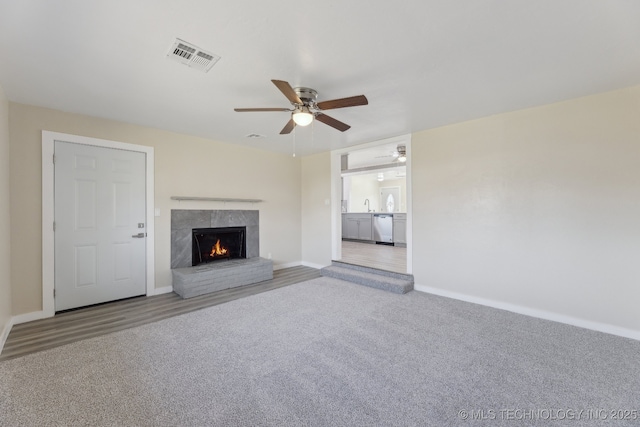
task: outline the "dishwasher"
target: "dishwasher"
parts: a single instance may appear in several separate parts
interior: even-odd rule
[[[393,214],[381,214],[373,214],[373,235],[375,243],[388,244],[393,244]]]

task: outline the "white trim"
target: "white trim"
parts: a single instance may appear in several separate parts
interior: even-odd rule
[[[0,355],[2,352],[5,344],[11,330],[14,324],[14,319],[12,316],[4,327],[1,334],[0,335]]]
[[[294,261],[296,262],[291,262],[287,263],[274,265],[273,268],[274,271],[295,267],[302,266],[318,269],[325,267],[322,265],[308,262],[304,261]]]
[[[52,317],[55,313],[55,308],[53,296],[54,290],[54,272],[55,266],[54,259],[55,249],[54,234],[52,229],[55,216],[54,211],[54,167],[53,163],[54,147],[53,135],[47,135],[44,130],[42,133],[42,309],[43,317]]]
[[[53,295],[54,287],[54,251],[55,253],[53,226],[54,216],[54,166],[53,162],[54,144],[55,140],[106,148],[118,149],[144,153],[146,157],[146,223],[147,227],[146,250],[146,295],[154,295],[156,291],[155,286],[155,230],[154,163],[154,148],[147,146],[100,139],[60,133],[47,131],[42,131],[42,250],[42,310],[43,316],[38,318],[51,317],[55,315],[55,308]]]
[[[413,235],[412,226],[413,222],[412,203],[413,198],[412,193],[412,139],[411,141],[412,134],[406,136],[409,140],[405,141],[407,161],[406,162],[406,179],[405,183],[406,187],[406,210],[407,214],[406,225],[406,235],[405,237],[407,253],[406,264],[406,270],[407,274],[413,274]]]
[[[273,271],[275,271],[288,268],[295,267],[302,265],[303,265],[301,261],[296,261],[288,263],[273,265]]]
[[[330,177],[331,183],[331,191],[330,195],[331,199],[331,260],[339,260],[342,258],[341,247],[342,236],[342,203],[341,196],[342,192],[341,167],[341,160],[342,150],[331,152],[331,165],[330,163],[331,173]]]
[[[406,203],[407,225],[406,223],[407,274],[412,274],[413,270],[413,264],[412,262],[413,254],[412,224],[413,220],[412,209],[411,146],[412,134],[406,134],[346,148],[335,150],[331,152],[331,217],[332,260],[341,260],[342,225],[341,198],[341,156],[350,152],[379,146],[389,144],[405,144],[407,152],[406,173],[406,186],[407,190]]]
[[[303,266],[318,269],[318,270],[323,268],[326,266],[318,264],[304,261],[300,264]]]
[[[148,296],[151,296],[164,294],[173,292],[173,287],[171,286],[166,286],[164,287],[158,288],[154,288],[151,294],[148,294]]]
[[[481,305],[490,307],[528,316],[557,322],[587,329],[619,336],[636,340],[640,340],[640,331],[616,326],[604,323],[596,322],[565,315],[527,307],[503,302],[468,295],[427,286],[414,284],[414,290]]]
[[[43,311],[33,311],[35,312],[30,312],[17,315],[13,317],[13,324],[16,325],[29,322],[46,318],[50,317],[52,316],[48,315]]]

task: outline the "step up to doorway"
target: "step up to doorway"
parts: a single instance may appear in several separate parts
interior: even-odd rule
[[[321,275],[343,280],[395,293],[402,294],[412,291],[414,286],[414,282],[413,275],[398,273],[350,264],[337,261],[332,261],[332,265],[321,269]]]

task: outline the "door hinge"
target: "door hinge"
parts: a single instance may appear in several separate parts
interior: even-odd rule
[[[55,154],[53,154],[52,162],[55,164]]]
[[[56,291],[54,288],[53,293],[53,294],[54,299],[56,295]]]
[[[56,229],[56,224],[54,220],[53,225],[53,230],[55,233]]]

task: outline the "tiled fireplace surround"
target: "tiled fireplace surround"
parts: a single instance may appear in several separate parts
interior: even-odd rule
[[[273,266],[271,261],[259,257],[259,211],[255,210],[171,210],[171,263],[174,291],[184,298],[192,297],[219,290],[255,283],[273,278]],[[192,228],[229,227],[242,227],[246,227],[246,259],[225,260],[192,267]]]

